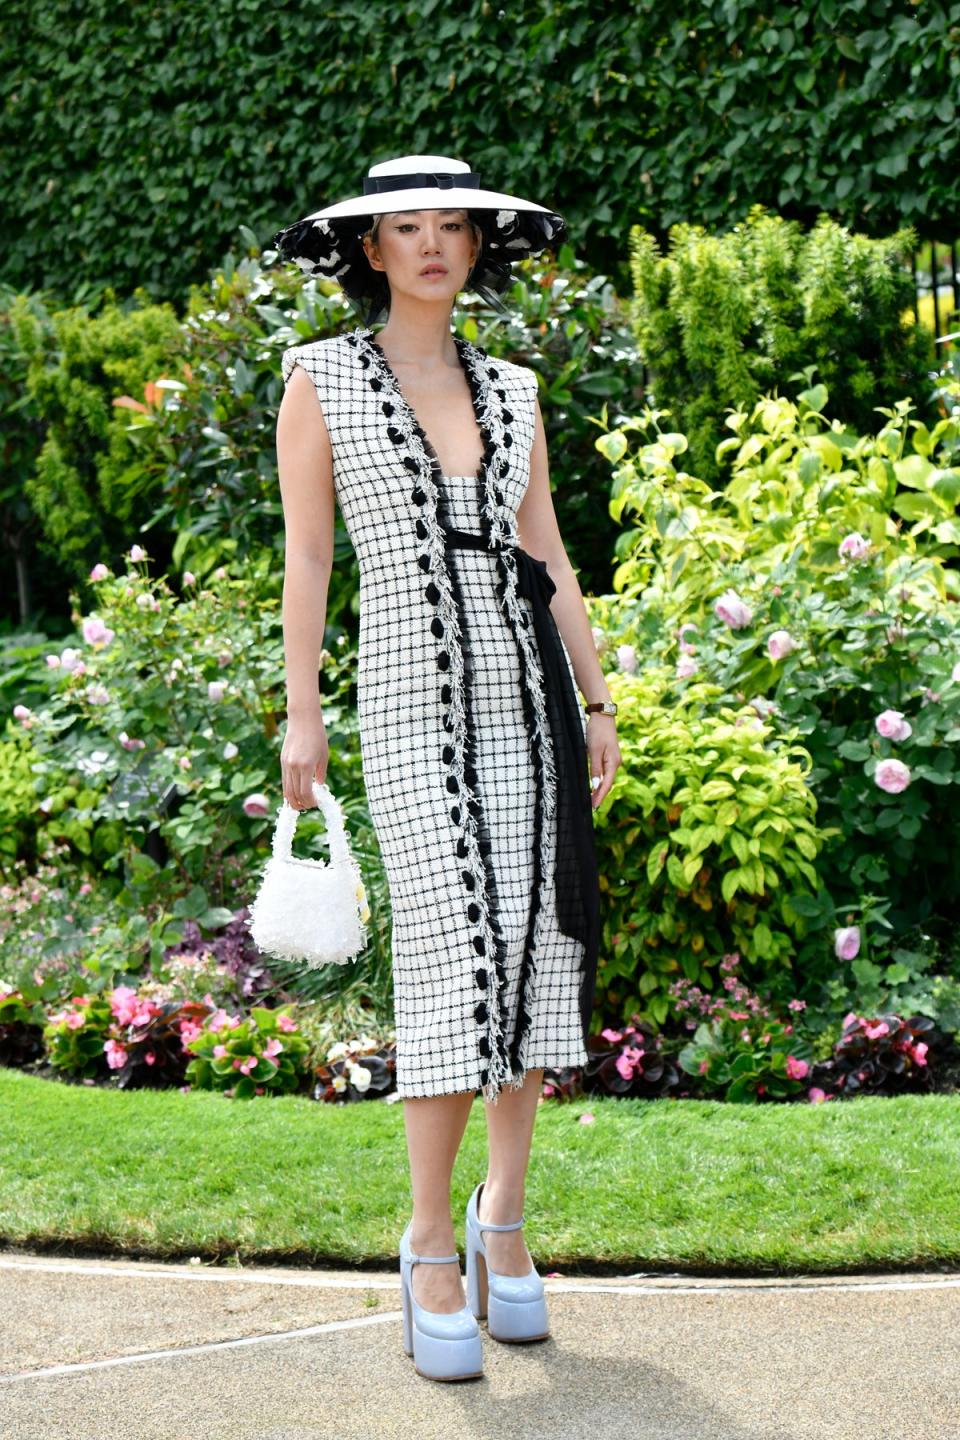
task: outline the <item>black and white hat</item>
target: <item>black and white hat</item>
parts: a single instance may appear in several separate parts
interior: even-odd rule
[[[406,155],[372,165],[363,180],[363,193],[324,207],[278,231],[271,242],[282,259],[294,261],[305,273],[335,279],[352,300],[370,304],[367,323],[387,306],[390,291],[385,274],[370,267],[361,240],[376,216],[391,212],[426,209],[466,209],[484,236],[480,256],[467,278],[465,286],[502,310],[497,298],[510,284],[512,260],[538,254],[566,238],[566,223],[561,215],[542,205],[513,195],[482,188],[480,175],[462,161],[438,155]]]

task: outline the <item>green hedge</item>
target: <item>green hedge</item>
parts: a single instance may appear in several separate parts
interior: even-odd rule
[[[634,221],[662,231],[677,221],[726,228],[757,201],[810,224],[819,210],[880,235],[912,221],[927,235],[956,215],[959,195],[956,7],[875,0],[822,0],[802,6],[710,0],[664,7],[649,0],[625,9],[587,0],[531,0],[505,7],[478,0],[454,8],[433,0],[403,0],[387,10],[360,0],[265,7],[250,0],[172,0],[161,6],[118,7],[103,0],[8,0],[0,43],[0,147],[16,160],[0,176],[0,207],[5,217],[0,276],[21,288],[42,284],[71,297],[79,280],[127,292],[144,283],[154,299],[173,299],[205,276],[245,222],[266,242],[277,226],[321,202],[354,192],[369,164],[395,152],[451,152],[468,159],[495,188],[532,194],[566,213],[577,253],[611,275],[623,259],[628,228]]]

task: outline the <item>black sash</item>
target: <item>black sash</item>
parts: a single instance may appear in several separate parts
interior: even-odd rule
[[[534,630],[544,675],[545,702],[552,740],[557,779],[555,892],[558,923],[563,933],[584,943],[580,993],[580,1015],[584,1045],[590,1032],[596,981],[600,923],[599,884],[594,842],[592,794],[588,774],[588,760],[582,725],[582,712],[549,602],[557,589],[544,563],[519,546],[511,546],[518,567],[517,593],[531,601]],[[447,545],[498,552],[506,547],[488,544],[482,535],[450,528],[444,532]]]

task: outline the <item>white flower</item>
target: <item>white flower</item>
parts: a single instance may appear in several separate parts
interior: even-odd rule
[[[346,1089],[348,1083],[345,1076],[341,1074],[339,1074],[333,1077],[332,1085],[337,1092],[341,1092]]]
[[[146,559],[146,551],[138,544],[134,544],[128,553],[128,559],[132,562],[138,562]]]
[[[208,697],[211,701],[218,702],[223,699],[226,687],[223,682],[217,681],[209,681],[207,689],[208,693]]]
[[[152,598],[148,593],[144,592],[136,596],[136,604],[141,608],[147,608],[151,606]]]
[[[224,745],[222,754],[224,759],[229,760],[234,759],[239,752],[237,746],[233,741],[229,741]]]
[[[327,1062],[333,1062],[343,1057],[347,1052],[347,1047],[345,1043],[341,1041],[334,1044],[327,1052]]]
[[[687,653],[679,657],[676,663],[676,675],[678,679],[690,678],[698,669],[698,664],[695,658]]]
[[[368,1089],[372,1079],[372,1073],[369,1068],[359,1064],[353,1064],[350,1070],[350,1083],[358,1090],[363,1092]]]

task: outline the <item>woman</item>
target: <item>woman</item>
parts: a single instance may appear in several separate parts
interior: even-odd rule
[[[464,1378],[483,1373],[477,1318],[487,1314],[489,1334],[503,1340],[542,1339],[548,1332],[543,1286],[521,1235],[526,1170],[544,1067],[583,1064],[595,983],[599,904],[591,820],[620,763],[614,714],[580,590],[556,526],[535,372],[489,355],[450,332],[452,306],[464,287],[495,300],[510,280],[510,260],[541,251],[564,232],[563,218],[530,201],[484,189],[467,164],[447,157],[413,155],[371,166],[361,195],[330,206],[278,232],[276,247],[308,272],[336,277],[351,299],[369,304],[367,326],[285,351],[276,443],[287,538],[283,606],[289,717],[280,761],[284,796],[296,808],[313,804],[311,782],[325,777],[329,754],[317,683],[337,499],[361,565],[358,706],[364,781],[390,889],[399,1094],[403,1097],[414,1211],[400,1243],[405,1350],[428,1379]],[[478,1089],[484,1091],[490,1162],[466,1209],[468,1305],[465,1301],[450,1210],[451,1169]],[[370,323],[384,308],[390,313],[375,339]],[[574,683],[590,703],[586,719]]]

